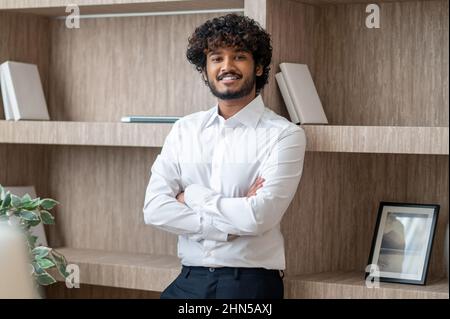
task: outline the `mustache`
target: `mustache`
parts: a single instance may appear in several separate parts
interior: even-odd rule
[[[232,72],[226,72],[228,73],[224,73],[218,76],[217,79],[218,80],[220,81],[221,80],[225,77],[228,76],[233,76],[238,78],[239,80],[242,76],[236,73]]]

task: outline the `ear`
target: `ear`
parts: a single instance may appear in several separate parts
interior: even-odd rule
[[[207,77],[206,69],[205,67],[201,73],[202,79],[207,86],[209,86],[209,85]]]
[[[261,76],[263,73],[263,69],[262,65],[257,65],[256,68],[256,76]]]

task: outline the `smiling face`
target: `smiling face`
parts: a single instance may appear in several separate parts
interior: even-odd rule
[[[250,96],[253,98],[255,97],[256,77],[262,75],[262,69],[260,65],[255,68],[255,63],[252,54],[249,52],[234,48],[217,48],[219,49],[207,51],[206,68],[206,72],[203,72],[206,77],[210,88],[213,95],[222,100],[235,100]]]

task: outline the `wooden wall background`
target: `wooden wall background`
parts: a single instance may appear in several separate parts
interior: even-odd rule
[[[345,4],[316,6],[292,0],[267,0],[267,30],[273,34],[274,56],[272,78],[264,96],[268,104],[273,106],[276,111],[287,116],[282,98],[273,77],[275,72],[279,72],[278,64],[284,62],[305,63],[309,66],[330,125],[431,126],[449,126],[448,68],[449,52],[449,33],[448,24],[449,2],[444,0],[431,1],[389,2],[379,4],[381,29],[369,29],[365,28],[366,4]]]

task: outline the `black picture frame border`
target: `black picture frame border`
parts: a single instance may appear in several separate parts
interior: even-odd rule
[[[379,206],[376,224],[373,235],[370,253],[367,265],[372,264],[373,256],[377,239],[384,206],[412,207],[426,208],[430,208],[434,209],[431,227],[431,233],[429,237],[427,248],[426,257],[423,271],[421,279],[417,280],[395,278],[385,277],[377,277],[380,282],[385,282],[406,284],[417,285],[426,285],[431,254],[432,252],[433,244],[435,240],[438,216],[439,216],[440,204],[430,204],[412,203],[396,202],[380,201]],[[366,271],[365,275],[366,280],[370,273]]]

